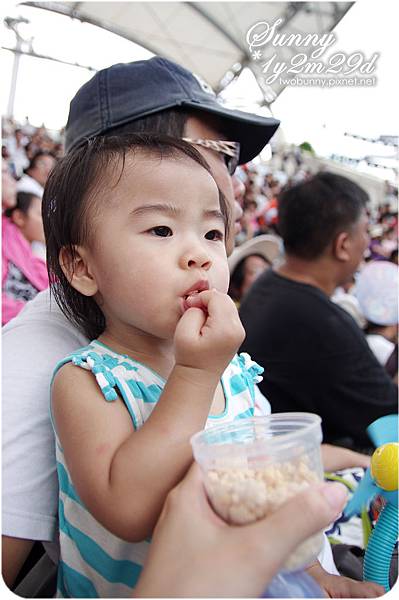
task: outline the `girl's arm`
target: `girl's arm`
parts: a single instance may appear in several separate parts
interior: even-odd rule
[[[243,330],[234,304],[228,296],[214,291],[201,292],[203,304],[207,309],[206,315],[199,307],[188,310],[180,320],[175,335],[176,363],[163,392],[149,419],[138,431],[134,431],[128,411],[122,401],[106,402],[91,374],[70,364],[63,367],[58,373],[53,384],[52,406],[55,424],[73,482],[80,497],[94,517],[105,527],[116,535],[128,541],[139,541],[151,534],[168,493],[184,475],[192,460],[189,437],[204,427],[220,377],[243,339]]]
[[[53,413],[56,427],[74,485],[83,502],[98,521],[116,535],[129,541],[138,541],[147,537],[151,532],[159,515],[167,493],[184,475],[192,460],[189,437],[204,427],[218,380],[199,373],[191,373],[183,368],[175,367],[151,416],[138,431],[134,431],[131,418],[122,400],[106,402],[92,374],[69,363],[60,370],[54,382],[52,399]]]

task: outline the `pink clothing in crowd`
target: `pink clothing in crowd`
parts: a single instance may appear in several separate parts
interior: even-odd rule
[[[26,304],[26,300],[20,299],[15,295],[11,294],[6,291],[6,283],[8,279],[10,268],[16,268],[26,280],[26,284],[39,292],[47,288],[49,284],[47,270],[45,262],[33,254],[30,243],[24,237],[16,225],[3,215],[2,218],[2,325],[6,324],[9,320],[17,315]]]

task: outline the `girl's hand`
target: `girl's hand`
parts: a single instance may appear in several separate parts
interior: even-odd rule
[[[216,375],[220,377],[244,339],[245,332],[238,315],[237,308],[229,296],[213,289],[205,291],[187,298],[186,303],[189,307],[182,316],[177,326],[174,338],[176,365],[199,369]]]
[[[375,598],[384,595],[385,591],[383,587],[373,582],[362,582],[343,576],[338,576],[330,574],[324,570],[318,562],[307,569],[307,573],[312,576],[324,591],[327,597],[334,598]]]

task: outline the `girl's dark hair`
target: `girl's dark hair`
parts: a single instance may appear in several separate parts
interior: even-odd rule
[[[89,218],[96,209],[97,191],[102,187],[106,179],[119,171],[116,185],[122,176],[127,154],[140,152],[159,158],[173,158],[184,155],[198,163],[210,173],[210,169],[204,158],[191,144],[175,138],[156,134],[126,134],[115,136],[100,136],[88,140],[62,158],[55,167],[47,180],[43,197],[42,212],[47,251],[47,263],[51,292],[63,313],[90,339],[96,339],[105,329],[105,316],[93,297],[85,296],[73,288],[60,265],[60,251],[64,248],[69,252],[72,262],[76,255],[74,247],[90,242]],[[225,219],[225,229],[229,229],[229,211],[223,195],[219,190],[220,207]]]
[[[15,210],[19,210],[26,215],[31,205],[34,198],[39,197],[33,193],[21,191],[17,193],[16,202],[15,206],[9,208],[4,211],[5,216],[11,217]]]

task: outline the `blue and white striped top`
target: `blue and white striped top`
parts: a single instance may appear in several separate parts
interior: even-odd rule
[[[58,437],[55,430],[57,468],[59,483],[59,512],[60,558],[57,587],[57,597],[99,597],[106,598],[130,596],[139,576],[150,542],[129,543],[115,536],[102,526],[89,512],[79,497],[70,476]],[[58,363],[54,374],[65,364],[70,362],[92,372],[107,401],[117,400],[117,391],[128,409],[135,429],[140,428],[150,415],[167,382],[151,369],[127,356],[116,353],[99,341],[93,341],[88,346],[73,353]],[[225,409],[222,414],[208,417],[206,426],[270,412],[270,406],[255,384],[260,381],[263,369],[244,354],[235,356],[224,373],[221,380],[225,398]]]

